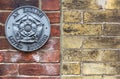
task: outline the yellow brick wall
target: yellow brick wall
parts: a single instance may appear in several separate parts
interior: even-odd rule
[[[61,79],[120,79],[120,22],[120,0],[61,0],[61,27],[62,25],[61,30]]]

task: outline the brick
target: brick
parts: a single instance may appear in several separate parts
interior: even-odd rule
[[[80,76],[62,76],[61,79],[82,79],[82,77]]]
[[[118,24],[105,24],[104,27],[104,35],[107,36],[120,36],[120,31],[119,33],[120,26],[119,28],[120,25]]]
[[[1,0],[0,3],[0,10],[12,10],[18,7],[25,5],[30,5],[38,7],[38,0],[33,0],[35,1],[31,0],[6,0],[8,1],[4,0]]]
[[[56,12],[52,13],[46,13],[46,14],[48,17],[50,21],[50,23],[54,24],[55,23],[60,23],[60,12]]]
[[[120,48],[120,47],[119,43],[120,39],[119,37],[87,37],[89,38],[85,38],[83,44],[83,48],[104,48],[102,49],[109,48],[114,48],[112,49]]]
[[[106,3],[105,8],[108,9],[120,9],[120,1],[118,0],[113,0],[115,1],[109,0],[107,0]]]
[[[62,41],[63,45],[63,48],[80,48],[82,45],[82,38],[78,36],[66,36],[68,37],[64,36],[63,39],[63,43]]]
[[[111,61],[115,62],[119,62],[120,61],[119,56],[120,58],[120,51],[118,50],[104,50],[103,52],[103,56],[101,56],[102,60],[102,61],[113,62]]]
[[[0,23],[3,23],[4,24],[7,18],[10,13],[11,12],[0,12]]]
[[[61,74],[66,75],[77,75],[81,73],[80,70],[80,64],[78,63],[63,63],[62,65]]]
[[[0,76],[11,75],[15,75],[13,76],[18,75],[18,65],[16,64],[0,64]]]
[[[64,11],[63,14],[63,22],[81,22],[81,12],[79,11]]]
[[[60,38],[49,38],[49,40],[47,42],[40,50],[42,49],[47,50],[59,50],[60,48]],[[0,41],[0,49],[3,49],[1,50],[6,49],[12,49],[17,50],[11,45],[10,44],[7,40],[6,38],[1,38]]]
[[[7,49],[14,49],[9,43],[6,38],[1,38],[0,41],[0,50]]]
[[[19,59],[15,62],[24,63],[30,63],[39,62],[40,59],[38,54],[35,52],[26,53],[24,52],[18,52],[18,56],[17,54],[18,58]],[[14,57],[13,54],[11,58],[15,59],[13,58],[16,57],[16,54]]]
[[[0,63],[4,61],[5,60],[2,53],[0,53]]]
[[[14,7],[15,5],[15,8],[26,5],[29,5],[38,7],[39,5],[39,0],[15,0],[14,3],[15,1]]]
[[[39,77],[19,77],[16,79],[39,79]]]
[[[62,61],[65,62],[74,62],[78,61],[78,62],[82,60],[82,51],[80,50],[64,50],[62,54],[63,56],[62,57]]]
[[[47,63],[54,62],[60,62],[60,50],[55,50],[51,51],[53,50],[49,51],[45,50],[47,51],[40,51],[39,54],[40,58],[40,62],[49,62]]]
[[[120,66],[119,63],[104,63],[106,64],[102,63],[84,63],[83,66],[83,74],[119,74],[120,73],[119,70]]]
[[[14,51],[0,51],[0,55],[1,61],[0,59],[1,62],[10,63],[30,63],[39,62],[39,55],[36,54],[38,53],[33,52],[29,53]]]
[[[20,54],[18,52],[10,51],[0,51],[0,55],[3,57],[3,61],[2,62],[6,63],[17,62],[20,57]]]
[[[83,78],[81,79],[102,79],[102,76],[83,76]]]
[[[5,27],[0,25],[0,36],[5,36],[5,30],[4,32],[5,28],[4,30]]]
[[[62,3],[63,5],[62,9],[64,10],[68,9],[69,10],[73,9],[78,10],[82,9],[80,10],[88,9],[86,10],[91,9],[102,9],[104,7],[102,6],[101,5],[101,4],[95,0],[63,0]]]
[[[106,9],[120,9],[120,3],[119,5],[120,1],[118,0],[113,0],[115,1],[109,0],[103,0],[101,3],[101,0],[75,0],[77,1],[73,0],[63,0],[62,3],[63,7],[61,8],[64,10],[72,10],[70,9],[75,10],[88,10],[92,9],[93,10]]]
[[[102,79],[102,77],[100,76],[62,76],[62,79]]]
[[[39,79],[39,77],[11,77],[7,76],[9,77],[0,77],[0,79]]]
[[[64,23],[63,28],[64,35],[101,35],[102,33],[102,25],[96,24],[65,24]]]
[[[104,76],[103,79],[120,79],[120,76]]]
[[[51,28],[51,36],[56,37],[60,37],[60,26],[58,25],[52,25]]]
[[[58,64],[42,64],[43,70],[41,74],[42,75],[46,75],[55,76],[59,76],[60,74],[60,65]]]
[[[120,19],[120,14],[119,10],[107,10],[105,11],[94,11],[90,12],[89,10],[89,12],[85,12],[84,15],[84,21],[85,23],[98,22],[98,23],[103,22],[120,22],[119,17]]]
[[[42,65],[36,64],[20,64],[19,69],[19,74],[22,75],[27,75],[31,76],[32,75],[37,76],[41,74],[43,70],[41,69],[43,69]]]
[[[49,62],[47,63],[54,62],[60,62],[60,51],[58,50],[52,50],[48,51],[39,51],[41,52],[37,51],[39,53],[33,52],[25,53],[25,52],[11,51],[0,51],[0,62],[11,63],[28,63],[43,62],[47,62],[45,63]]]
[[[116,62],[112,63],[105,63],[106,69],[106,74],[111,74],[115,75],[116,74],[120,74],[120,63],[119,62]]]
[[[56,10],[60,10],[60,0],[42,0],[42,10],[49,10],[47,11]],[[47,5],[47,6],[46,7],[46,5]]]
[[[31,76],[31,75],[35,76],[44,75],[49,75],[58,76],[60,72],[60,68],[59,64],[20,64],[19,73],[21,75],[26,75]]]
[[[82,69],[83,73],[84,74],[105,74],[106,70],[104,64],[102,63],[84,63],[83,66],[83,71]]]
[[[47,42],[41,49],[48,50],[59,50],[60,48],[60,38],[49,38],[49,40]]]
[[[57,76],[55,77],[51,76],[53,77],[49,76],[47,77],[40,77],[40,79],[60,79],[59,75],[57,78]]]
[[[101,50],[83,50],[82,55],[82,61],[102,61],[102,59],[101,59],[103,55],[103,51]]]
[[[14,9],[15,5],[15,4],[14,0],[6,0],[8,1],[4,0],[1,0],[0,3],[0,9],[3,10],[9,10]]]

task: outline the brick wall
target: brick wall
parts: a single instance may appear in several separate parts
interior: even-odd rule
[[[120,0],[62,0],[62,17],[61,21],[62,27],[62,31],[61,36],[62,40],[61,45],[62,43],[61,55],[62,53],[61,66],[61,79],[120,79],[120,31],[120,9]]]
[[[0,0],[0,79],[60,79],[60,0]],[[16,8],[23,5],[30,5],[35,6],[43,10],[48,16],[50,20],[51,26],[51,34],[49,39],[47,43],[40,49],[36,51],[28,53],[19,51],[14,48],[10,45],[6,39],[4,31],[6,18],[8,17],[9,13],[10,13]]]
[[[120,25],[120,12],[120,1],[118,0],[0,0],[0,79],[61,79],[115,79],[120,79],[120,31],[119,33]],[[44,11],[48,16],[50,20],[51,24],[51,33],[50,38],[46,44],[40,49],[36,51],[28,53],[18,51],[10,45],[6,39],[4,32],[4,24],[10,12],[16,8],[23,5],[32,5],[38,7]],[[61,53],[61,58],[60,55],[60,51]]]

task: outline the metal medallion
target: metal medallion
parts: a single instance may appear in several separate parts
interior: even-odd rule
[[[36,50],[43,46],[47,41],[49,37],[50,33],[50,23],[45,13],[37,8],[32,6],[23,6],[21,7],[20,7],[16,9],[11,13],[7,19],[6,23],[5,24],[5,32],[7,39],[11,45],[17,49],[19,49],[19,50],[28,52]]]

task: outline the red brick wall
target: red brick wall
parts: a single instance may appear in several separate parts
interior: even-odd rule
[[[0,79],[59,79],[60,71],[60,0],[0,0]],[[32,5],[38,7],[44,11],[46,13],[50,20],[51,26],[51,33],[50,37],[48,41],[43,47],[36,51],[28,53],[19,51],[14,48],[10,45],[6,39],[4,31],[5,26],[4,26],[6,19],[11,12],[16,8],[23,5]]]

